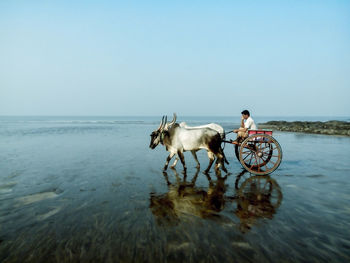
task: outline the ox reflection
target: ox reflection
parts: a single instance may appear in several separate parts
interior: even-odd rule
[[[175,182],[171,182],[170,177],[166,172],[163,173],[168,187],[168,193],[160,194],[151,193],[150,200],[150,208],[157,221],[158,225],[176,225],[181,221],[185,221],[192,216],[199,217],[205,219],[214,219],[219,223],[236,225],[239,230],[244,233],[248,231],[261,218],[272,219],[282,201],[282,193],[280,188],[276,181],[268,176],[252,176],[246,177],[242,176],[243,172],[236,177],[235,186],[235,193],[230,196],[224,195],[229,187],[227,179],[229,175],[221,176],[220,170],[216,172],[216,180],[214,180],[208,175],[206,176],[208,180],[208,187],[196,187],[196,181],[198,177],[199,170],[198,169],[191,180],[187,182],[187,176],[181,176],[173,169],[175,178]]]
[[[193,178],[189,181],[185,180],[187,179],[186,173],[182,180],[181,177],[174,168],[175,182],[173,183],[170,182],[168,174],[164,171],[163,173],[168,186],[168,193],[158,195],[151,193],[150,202],[150,207],[157,220],[160,225],[176,224],[179,220],[183,219],[187,216],[195,216],[203,218],[209,218],[218,214],[224,207],[225,200],[224,195],[226,188],[225,182],[227,178],[227,174],[225,177],[221,177],[220,171],[217,171],[217,180],[213,181],[209,175],[206,175],[209,184],[207,188],[200,188],[195,186],[196,181],[200,170],[198,168]]]

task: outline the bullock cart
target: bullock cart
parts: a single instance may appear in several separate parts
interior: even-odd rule
[[[223,140],[224,143],[233,144],[234,146],[235,155],[245,170],[253,174],[260,175],[266,175],[271,173],[276,170],[279,166],[281,162],[282,158],[282,150],[280,145],[275,138],[272,137],[272,131],[268,130],[248,130],[248,137],[239,144],[234,143],[234,141],[230,140]]]

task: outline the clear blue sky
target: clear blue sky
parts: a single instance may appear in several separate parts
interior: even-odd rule
[[[303,115],[350,116],[350,1],[297,1],[116,1],[31,1],[1,0],[0,5],[0,115],[161,115],[176,112],[180,115],[238,115],[242,109],[248,108],[256,115]]]

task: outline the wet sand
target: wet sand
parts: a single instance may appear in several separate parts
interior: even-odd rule
[[[164,148],[149,149],[149,135],[158,123],[145,121],[120,123],[56,123],[8,124],[0,128],[1,143],[0,190],[0,262],[346,262],[350,260],[350,191],[349,174],[350,138],[275,132],[274,136],[282,146],[284,157],[280,167],[270,176],[259,177],[243,172],[228,144],[224,152],[231,163],[227,166],[229,174],[212,172],[207,176],[202,173],[208,162],[205,152],[199,152],[200,170],[195,169],[195,162],[190,153],[185,153],[188,170],[185,175],[179,162],[175,170],[162,171],[167,154]]]

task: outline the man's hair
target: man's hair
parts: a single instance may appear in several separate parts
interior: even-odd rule
[[[248,110],[245,110],[240,113],[246,115],[250,116],[250,114]]]

